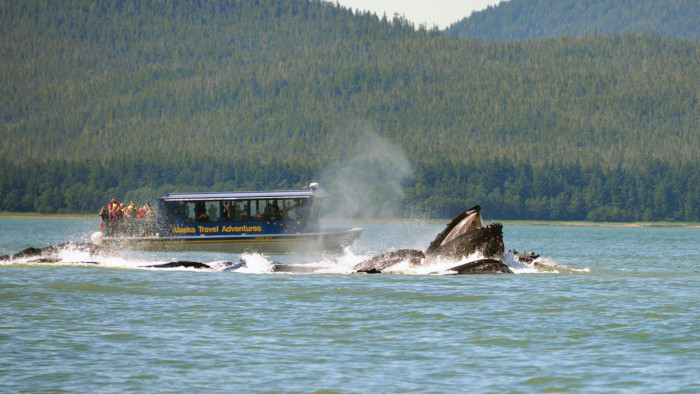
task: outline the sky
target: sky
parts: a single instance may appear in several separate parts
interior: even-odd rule
[[[328,0],[333,3],[337,3],[354,11],[361,11],[368,10],[381,18],[385,13],[388,19],[392,19],[395,13],[404,16],[417,27],[423,23],[430,29],[436,24],[439,29],[443,29],[460,20],[467,17],[474,11],[480,11],[490,5],[495,6],[502,0]]]

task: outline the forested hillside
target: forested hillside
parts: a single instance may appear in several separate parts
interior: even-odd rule
[[[329,191],[342,191],[348,177],[368,196],[366,213],[377,214],[378,208],[405,197],[393,214],[411,215],[421,212],[444,217],[477,202],[501,218],[628,220],[700,220],[698,184],[684,181],[698,169],[700,138],[700,47],[696,42],[672,39],[655,34],[590,35],[523,42],[482,42],[444,37],[440,31],[418,29],[400,17],[388,20],[314,0],[248,0],[207,2],[47,0],[31,2],[0,2],[0,111],[3,137],[0,141],[0,210],[56,212],[94,211],[108,198],[150,198],[164,191],[185,190],[298,187],[314,180],[325,180]],[[380,185],[393,185],[391,199]]]
[[[696,41],[700,41],[700,2],[696,0],[558,0],[508,0],[500,3],[496,6],[477,12],[447,28],[445,32],[448,37],[475,38],[484,41],[530,40],[564,36],[580,36],[590,33],[608,34],[619,33],[645,33],[654,32],[663,36]]]

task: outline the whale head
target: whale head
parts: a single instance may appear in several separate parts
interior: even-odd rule
[[[431,254],[441,246],[448,243],[470,231],[482,228],[483,226],[483,222],[480,213],[480,205],[476,205],[457,215],[446,227],[431,243],[426,250],[424,254]]]

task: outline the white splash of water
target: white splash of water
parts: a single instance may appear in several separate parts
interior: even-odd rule
[[[541,259],[539,257],[531,263],[526,263],[518,261],[513,253],[509,252],[503,253],[503,260],[506,265],[516,274],[537,273],[539,272],[534,263]]]
[[[179,260],[169,255],[165,259],[162,254],[151,255],[145,254],[120,254],[107,251],[92,254],[89,249],[68,244],[47,255],[21,258],[0,262],[0,264],[46,264],[71,265],[88,263],[107,268],[142,269],[158,270],[162,269],[205,272],[216,272],[229,271],[237,273],[258,274],[288,273],[295,274],[350,274],[355,272],[354,266],[379,254],[369,251],[358,253],[347,247],[342,254],[318,256],[310,260],[306,257],[300,257],[298,261],[293,257],[286,256],[283,263],[275,262],[273,258],[257,253],[245,253],[239,256],[231,255],[232,261],[217,259],[201,262],[210,268],[196,268],[184,265],[172,267],[158,267],[165,264],[189,260]],[[451,259],[431,259],[429,263],[414,264],[407,259],[383,270],[383,273],[415,275],[448,275],[456,273],[451,268],[484,258],[481,254],[476,253],[456,261]],[[550,260],[542,257],[528,263],[520,262],[513,253],[507,252],[503,254],[503,262],[516,274],[549,273],[590,273],[590,268],[578,269],[561,266]],[[197,255],[183,257],[205,257]],[[43,258],[46,262],[41,262]]]
[[[242,267],[234,271],[244,273],[272,273],[274,263],[262,254],[254,253],[244,253],[241,257],[241,261],[246,263]]]

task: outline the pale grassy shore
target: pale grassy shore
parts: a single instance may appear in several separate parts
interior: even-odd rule
[[[594,227],[671,227],[694,228],[700,228],[700,223],[696,222],[670,222],[666,221],[654,222],[601,222],[579,221],[548,221],[526,220],[503,220],[499,219],[483,218],[485,224],[496,223],[500,223],[506,226],[511,225],[540,226],[571,226]],[[450,222],[451,218],[439,219],[355,219],[330,218],[321,220],[325,222],[341,222],[390,223],[419,223],[446,224]]]
[[[700,228],[700,223],[692,222],[670,222],[666,221],[656,222],[600,222],[578,221],[547,221],[525,220],[487,220],[487,223],[492,223],[497,222],[506,225],[548,226],[576,226],[599,227],[672,227],[695,228]]]
[[[600,222],[578,221],[548,221],[526,220],[510,220],[488,219],[484,218],[485,223],[501,223],[505,225],[552,226],[577,226],[600,227],[671,227],[700,228],[700,223],[694,222],[669,222],[665,221],[657,222]],[[46,214],[34,212],[4,212],[0,211],[0,218],[52,219],[92,219],[99,220],[98,214],[78,214],[74,213],[58,214]],[[336,218],[323,220],[330,222],[340,221],[349,222],[380,222],[384,223],[389,222],[406,223],[425,222],[438,224],[449,222],[450,218],[425,220],[413,219],[385,219],[381,220],[361,219],[347,219]]]
[[[8,212],[0,211],[0,218],[15,218],[38,219],[94,219],[99,220],[99,216],[96,214],[79,214],[74,213],[58,214],[48,214],[33,212]]]

